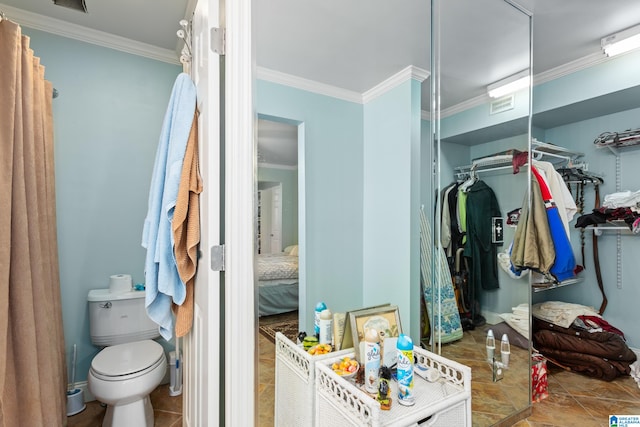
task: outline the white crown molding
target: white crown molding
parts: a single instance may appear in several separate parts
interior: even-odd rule
[[[355,103],[362,103],[362,95],[357,92],[340,88],[330,85],[292,75],[262,67],[258,66],[256,70],[256,76],[258,79],[288,86],[318,94],[332,97]]]
[[[180,65],[177,51],[162,48],[86,27],[16,8],[0,3],[2,10],[9,16],[11,20],[26,27],[77,40],[152,59],[168,63]]]
[[[409,66],[393,75],[377,85],[362,94],[362,102],[366,104],[410,79],[413,79],[422,82],[428,78],[430,73],[426,70],[413,66]]]
[[[545,83],[550,81],[576,72],[608,61],[614,58],[607,57],[602,51],[599,51],[559,66],[541,73],[534,75],[533,80],[534,86]]]
[[[429,72],[423,69],[413,66],[409,66],[380,83],[362,94],[349,90],[292,75],[258,66],[256,70],[256,78],[263,80],[296,88],[302,90],[361,104],[369,102],[409,79],[417,80],[421,82],[429,77]]]
[[[534,87],[541,84],[560,78],[614,59],[605,55],[601,52],[596,52],[583,57],[538,74],[533,76],[533,81]],[[490,101],[489,95],[484,94],[460,103],[441,111],[441,118],[450,116],[471,108],[485,104]],[[422,117],[428,120],[429,112],[422,111]]]

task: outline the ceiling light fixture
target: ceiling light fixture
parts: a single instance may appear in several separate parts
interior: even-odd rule
[[[640,25],[635,26],[627,29],[615,34],[606,37],[601,40],[601,46],[605,54],[609,57],[623,53],[640,47]]]
[[[493,98],[499,98],[525,88],[529,86],[530,82],[529,70],[524,70],[495,83],[491,84],[487,87],[488,95]]]

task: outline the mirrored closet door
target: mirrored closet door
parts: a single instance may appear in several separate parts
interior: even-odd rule
[[[530,409],[530,367],[529,322],[530,290],[528,277],[517,276],[510,267],[510,253],[521,209],[528,206],[530,174],[527,155],[531,150],[531,14],[514,2],[503,0],[432,0],[432,63],[431,148],[435,166],[433,179],[434,209],[424,216],[422,235],[432,235],[432,281],[426,280],[425,292],[430,326],[430,345],[433,351],[471,367],[473,375],[472,391],[474,425],[484,426],[507,423],[525,417]],[[473,26],[459,26],[469,15],[475,16]],[[430,222],[434,230],[425,230]],[[508,83],[512,85],[496,93]]]

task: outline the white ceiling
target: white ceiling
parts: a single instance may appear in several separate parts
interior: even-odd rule
[[[409,65],[429,70],[430,58],[430,2],[426,0],[349,0],[302,1],[298,0],[254,0],[253,5],[257,67],[302,78],[362,94]],[[518,71],[528,64],[527,47],[523,39],[523,17],[501,0],[439,0],[442,5],[441,70],[451,83],[442,85],[442,106],[446,108],[484,94],[487,85]],[[534,31],[533,46],[534,74],[540,74],[564,65],[600,54],[600,38],[640,23],[640,0],[513,0],[534,14]],[[54,5],[51,0],[1,0],[0,9],[5,5],[118,36],[175,53],[176,59],[181,45],[175,34],[180,27],[178,23],[193,6],[196,0],[86,0],[88,14]],[[425,93],[429,84],[423,84]]]

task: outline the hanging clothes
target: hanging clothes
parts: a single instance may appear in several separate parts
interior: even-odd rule
[[[571,244],[568,236],[565,230],[557,208],[546,181],[535,166],[531,166],[531,171],[538,181],[546,209],[547,219],[555,251],[555,259],[550,272],[559,282],[575,277],[575,273],[576,263]]]
[[[196,87],[188,74],[180,73],[175,81],[161,131],[152,177],[149,197],[148,212],[144,222],[142,246],[147,249],[145,265],[146,305],[147,313],[151,319],[159,325],[160,334],[168,341],[173,337],[174,321],[172,313],[172,303],[182,304],[186,296],[186,287],[179,276],[174,255],[174,238],[171,228],[171,224],[177,199],[187,142],[192,126],[196,104]]]
[[[522,206],[522,210],[514,236],[511,254],[511,262],[517,271],[529,269],[548,275],[555,258],[555,251],[546,215],[546,210],[538,181],[532,174],[531,179],[531,210],[529,206],[526,194]]]
[[[466,192],[466,232],[467,238],[465,246],[464,255],[471,259],[471,270],[470,274],[471,288],[477,290],[481,289],[489,290],[499,288],[497,257],[497,251],[496,244],[492,243],[493,232],[492,223],[492,218],[502,216],[497,199],[493,191],[485,182],[478,180]]]
[[[562,176],[550,162],[538,161],[533,160],[534,166],[543,174],[549,186],[549,189],[557,207],[558,211],[566,232],[570,237],[570,228],[569,224],[573,219],[577,211],[577,205],[566,185]]]
[[[457,184],[455,183],[448,187],[443,191],[442,202],[441,225],[441,244],[444,249],[448,258],[453,257],[452,248],[451,215],[451,211],[449,203],[449,195],[453,190],[457,188]]]

